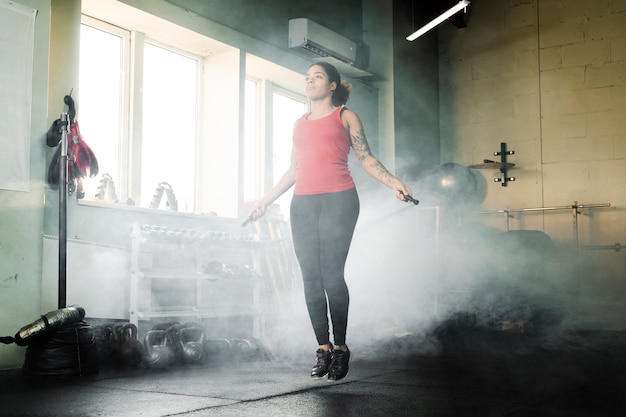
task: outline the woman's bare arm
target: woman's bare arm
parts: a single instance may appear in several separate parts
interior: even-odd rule
[[[371,176],[383,184],[393,189],[397,198],[403,201],[407,201],[404,195],[412,195],[410,188],[403,183],[396,177],[392,174],[386,168],[372,153],[367,140],[362,123],[358,115],[354,112],[346,109],[343,113],[342,118],[351,140],[351,145],[357,159],[364,170]]]

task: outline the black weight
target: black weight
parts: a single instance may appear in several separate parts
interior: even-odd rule
[[[73,323],[82,321],[85,315],[85,311],[82,307],[76,306],[72,306],[49,312],[33,322],[21,328],[15,336],[15,343],[20,346],[24,346],[40,337],[44,340],[46,335],[66,325]]]
[[[172,340],[175,347],[175,351],[177,355],[177,359],[182,362],[187,364],[203,362],[204,354],[204,346],[206,335],[204,328],[200,325],[196,323],[188,323],[176,327],[176,336]]]
[[[112,331],[114,342],[114,348],[111,355],[114,363],[123,367],[137,367],[142,363],[143,351],[142,345],[137,339],[137,327],[131,323],[120,323],[113,326]]]
[[[95,343],[93,330],[87,321],[79,321],[62,326],[54,331],[33,340],[27,347],[23,368],[24,374],[32,376],[84,376],[96,374],[99,370],[97,349]]]
[[[112,325],[110,324],[103,324],[93,327],[94,339],[98,356],[99,362],[101,364],[110,364],[112,353],[115,347],[115,342],[113,338]]]
[[[173,349],[172,342],[168,334],[167,329],[177,323],[163,323],[155,326],[145,334],[143,342],[143,362],[146,367],[154,369],[164,368],[170,366],[175,360],[175,355]]]

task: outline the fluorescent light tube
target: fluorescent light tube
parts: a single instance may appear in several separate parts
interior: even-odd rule
[[[462,9],[465,9],[471,2],[467,0],[460,0],[457,4],[439,16],[410,35],[405,38],[409,41],[412,41],[416,39],[420,36],[432,29],[455,14]]]

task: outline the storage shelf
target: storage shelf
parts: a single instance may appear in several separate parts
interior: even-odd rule
[[[262,331],[260,300],[260,274],[256,275],[260,268],[258,250],[260,245],[249,245],[245,238],[235,235],[230,235],[219,232],[189,230],[178,233],[164,227],[134,224],[131,233],[131,247],[129,321],[138,326],[140,320],[165,319],[176,320],[188,318],[227,318],[248,317],[253,319],[251,334],[255,337],[259,337]],[[209,245],[200,245],[197,239],[190,238],[186,243],[180,238],[179,233],[192,237],[220,235],[229,246],[213,247]],[[224,262],[223,274],[218,270],[204,270],[206,262]],[[192,301],[177,290],[181,286],[187,291],[193,291]],[[171,257],[172,253],[184,253],[186,257]],[[229,298],[227,303],[222,300],[224,295]],[[248,294],[249,298],[243,296],[240,291]],[[172,266],[168,268],[170,257]],[[168,300],[162,303],[164,296]],[[233,267],[227,267],[230,262]]]
[[[138,311],[137,316],[141,319],[177,317],[191,317],[214,318],[246,317],[255,314],[260,313],[260,310],[253,309],[237,311],[219,311],[199,309],[161,310],[154,309],[149,311]]]
[[[198,272],[193,270],[157,268],[151,268],[149,269],[142,269],[140,273],[142,279],[201,279],[211,281],[217,281],[223,279],[223,278],[217,275]]]

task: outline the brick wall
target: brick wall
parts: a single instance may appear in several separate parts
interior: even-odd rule
[[[543,230],[563,247],[575,247],[576,238],[581,246],[607,245],[626,241],[626,0],[478,0],[473,2],[468,27],[460,30],[448,25],[440,26],[440,74],[441,146],[442,161],[469,165],[496,158],[493,154],[504,141],[515,154],[508,159],[517,166],[508,173],[517,179],[504,188],[492,180],[501,174],[498,170],[480,170],[479,175],[486,197],[478,209],[490,211],[511,208],[555,207],[575,204],[611,204],[610,208],[581,209],[577,225],[572,210],[518,213],[510,219],[509,228]],[[604,305],[605,311],[612,302],[620,306],[626,296],[626,258],[623,251],[583,250],[576,258],[589,274],[570,282],[568,290],[599,295],[594,301]],[[494,227],[503,229],[507,226],[501,215],[483,215],[476,218]],[[621,326],[620,313],[611,318],[604,317],[601,322]]]

